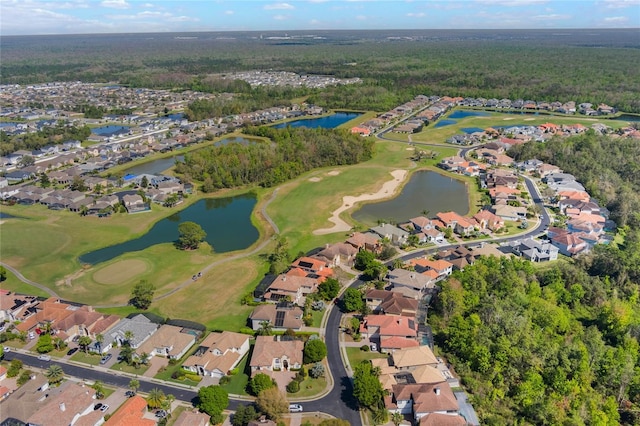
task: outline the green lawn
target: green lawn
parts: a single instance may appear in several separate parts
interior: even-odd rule
[[[352,369],[358,364],[363,361],[372,359],[377,358],[387,358],[388,355],[377,352],[367,351],[363,351],[358,347],[347,347],[346,350],[348,359]]]
[[[142,365],[138,368],[136,369],[135,367],[127,365],[126,363],[122,362],[118,362],[111,367],[112,370],[125,372],[138,375],[142,375],[147,371],[150,366],[148,365]]]
[[[300,391],[296,393],[288,393],[287,391],[287,396],[291,399],[302,398],[314,396],[319,394],[326,389],[327,383],[326,378],[322,377],[317,379],[314,379],[310,377],[306,377],[305,380],[300,383]]]
[[[70,358],[71,360],[87,364],[94,365],[99,365],[99,363],[102,357],[101,355],[94,354],[88,353],[90,354],[85,354],[85,352],[81,351],[79,351]]]
[[[326,309],[320,311],[312,310],[311,309],[311,313],[313,321],[311,327],[317,327],[317,328],[321,327],[323,317],[326,311]]]
[[[238,365],[237,369],[240,373],[230,376],[231,380],[228,384],[222,385],[220,386],[223,388],[230,394],[239,395],[247,395],[246,389],[249,382],[248,368],[249,354],[252,352],[250,351],[241,361]]]
[[[6,280],[0,282],[0,288],[18,293],[26,294],[35,296],[49,298],[50,294],[39,288],[23,282],[18,279],[11,271],[7,270]]]

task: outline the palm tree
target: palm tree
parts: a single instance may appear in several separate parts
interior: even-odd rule
[[[91,344],[92,343],[92,339],[88,336],[81,336],[78,340],[78,345],[86,352],[84,353],[88,353],[88,348]]]
[[[64,347],[66,346],[65,342],[60,338],[59,337],[55,337],[53,340],[53,343],[58,351],[59,351]]]
[[[130,330],[128,330],[124,332],[125,345],[131,346],[131,341],[132,341],[134,337],[134,333]]]
[[[162,404],[162,409],[163,409],[169,413],[171,413],[171,409],[172,403],[176,399],[174,395],[170,394],[167,394]]]
[[[104,336],[101,334],[97,334],[95,337],[95,339],[98,344],[98,346],[101,353],[102,351],[102,344],[104,341]]]
[[[260,327],[258,331],[257,332],[258,335],[263,336],[270,336],[272,333],[272,328],[273,328],[272,324],[268,321],[263,321],[261,322],[260,323]]]
[[[393,412],[391,416],[391,420],[395,426],[399,426],[404,420],[404,416],[401,413],[397,412]]]
[[[47,377],[49,384],[57,384],[61,382],[64,376],[64,373],[60,365],[54,364],[49,367],[46,371],[45,376]]]
[[[96,392],[96,399],[103,399],[105,395],[104,394],[105,391],[104,386],[102,382],[98,380],[99,381],[96,381],[92,387]]]
[[[134,393],[139,389],[140,385],[140,384],[139,380],[135,379],[131,379],[128,386]]]
[[[161,407],[163,403],[166,399],[166,397],[163,391],[157,388],[153,388],[149,393],[147,399],[147,403],[150,409],[156,409]]]

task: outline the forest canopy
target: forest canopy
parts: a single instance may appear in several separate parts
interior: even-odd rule
[[[271,142],[259,142],[246,144],[234,143],[202,149],[186,154],[183,162],[177,162],[176,172],[183,175],[188,179],[194,179],[203,182],[203,191],[211,192],[217,189],[235,187],[250,184],[256,184],[266,187],[270,187],[296,177],[305,172],[320,167],[355,164],[372,158],[374,145],[373,140],[355,135],[345,130],[333,129],[323,129],[291,128],[277,129],[270,127],[249,127],[244,130],[245,134],[269,138]]]

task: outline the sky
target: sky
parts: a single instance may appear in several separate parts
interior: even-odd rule
[[[610,28],[640,28],[640,0],[340,0],[293,0],[281,1],[259,0],[0,0],[0,35],[115,33],[148,32],[237,31],[274,31],[351,29],[355,30],[396,29],[459,29]]]

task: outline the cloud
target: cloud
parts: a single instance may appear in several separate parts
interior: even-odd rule
[[[186,16],[174,16],[167,19],[168,22],[198,22],[201,20],[200,19],[192,17]]]
[[[355,19],[360,21],[364,21],[367,20],[367,17],[363,15],[359,15],[355,16]]]
[[[226,15],[233,15],[234,13],[234,11],[232,10],[227,10],[223,13]]]
[[[102,6],[108,8],[122,9],[126,9],[130,8],[130,6],[127,2],[126,0],[103,0],[101,3]]]
[[[410,12],[411,13],[407,13],[406,16],[411,17],[415,17],[419,18],[424,17],[427,15],[423,12],[416,13]]]
[[[634,6],[636,7],[640,6],[640,0],[604,0],[604,4],[605,3],[607,8],[612,9],[617,9],[630,7]]]
[[[569,19],[572,17],[570,15],[554,14],[548,14],[544,15],[536,15],[532,17],[532,19],[537,20],[564,20]]]
[[[617,16],[613,17],[605,17],[603,21],[606,23],[624,23],[629,21],[629,18],[625,16]]]
[[[268,4],[263,7],[263,9],[268,10],[291,10],[295,8],[294,6],[288,3],[275,3],[273,4]]]
[[[274,15],[273,18],[275,20],[282,21],[290,19],[288,15],[276,14],[278,15]]]

